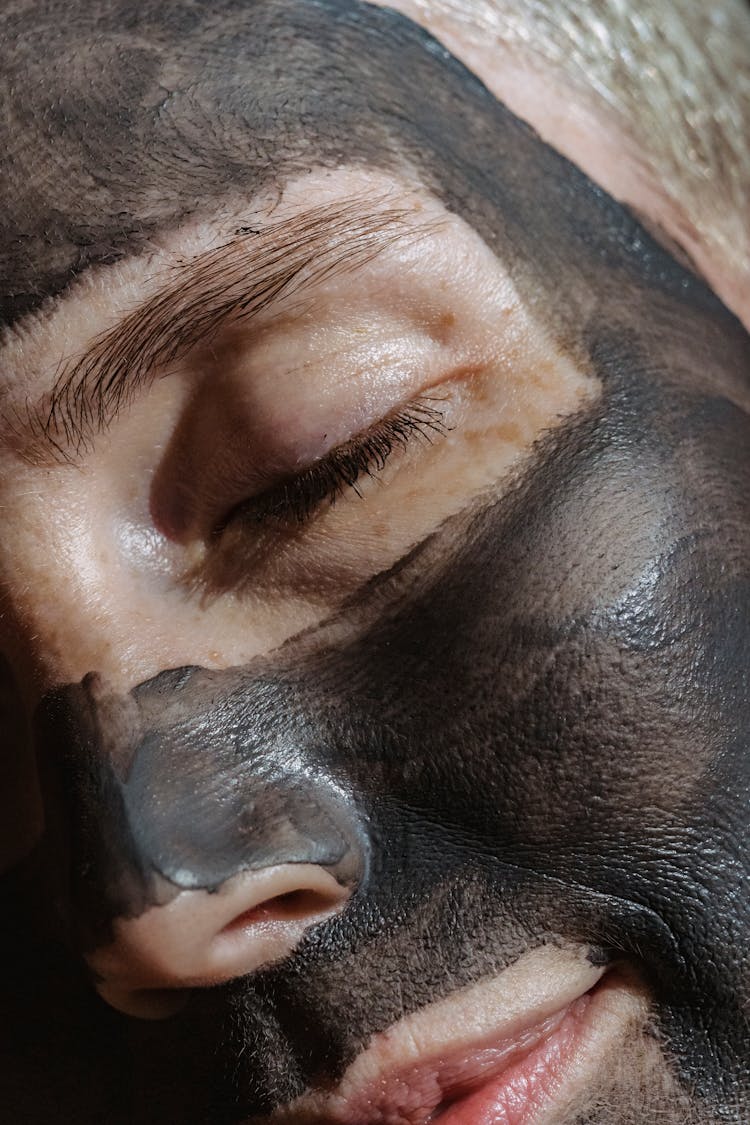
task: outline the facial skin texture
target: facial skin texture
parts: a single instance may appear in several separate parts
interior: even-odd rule
[[[8,211],[29,235],[13,252],[3,304],[7,321],[31,311],[90,261],[108,262],[216,200],[277,188],[309,167],[370,169],[423,188],[483,239],[557,349],[597,383],[598,393],[544,434],[510,480],[481,491],[391,565],[364,579],[327,618],[242,665],[158,671],[125,690],[95,679],[52,685],[36,711],[33,735],[46,805],[46,835],[7,883],[44,888],[66,938],[86,953],[106,941],[117,916],[139,915],[175,884],[209,889],[244,866],[286,860],[323,862],[358,887],[347,911],[311,932],[291,958],[255,976],[192,994],[185,1010],[169,1022],[130,1025],[86,999],[64,954],[19,947],[8,931],[8,955],[38,982],[42,1010],[64,1011],[49,1038],[75,1044],[49,1080],[51,1098],[8,1075],[21,1119],[42,1121],[64,1097],[92,1120],[222,1122],[258,1119],[339,1078],[372,1038],[400,1018],[488,978],[545,944],[588,950],[593,961],[623,963],[648,992],[651,1012],[628,1041],[646,1083],[617,1088],[609,1109],[578,1104],[563,1121],[687,1120],[741,1122],[750,1111],[747,857],[748,732],[750,438],[747,333],[704,284],[661,249],[631,216],[525,127],[435,41],[400,15],[344,1],[274,3],[160,6],[134,34],[118,7],[81,13],[66,26],[40,97],[86,77],[85,120],[74,100],[44,123],[56,140],[55,202],[13,184]],[[39,1042],[39,1011],[21,986],[4,1024]],[[238,791],[259,810],[250,841],[239,835],[231,800]],[[87,190],[60,169],[79,166],[114,170]],[[32,85],[27,108],[16,104],[18,138],[39,122]],[[97,1093],[81,1094],[75,1054],[100,1076]],[[200,794],[210,788],[218,800],[204,820]],[[132,53],[122,52],[117,36],[138,40]],[[21,1076],[35,1071],[19,1049]]]

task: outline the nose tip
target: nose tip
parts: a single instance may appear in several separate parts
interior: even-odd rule
[[[284,864],[256,871],[245,871],[233,877],[216,891],[194,890],[181,891],[169,904],[152,907],[136,918],[116,920],[112,942],[87,957],[101,997],[122,1013],[148,1019],[159,1019],[175,1013],[185,1002],[188,989],[219,984],[267,966],[291,953],[309,928],[342,910],[352,890],[341,885],[329,870],[314,864]]]

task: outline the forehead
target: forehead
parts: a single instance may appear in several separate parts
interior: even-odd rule
[[[355,74],[362,69],[363,39],[376,47],[369,61],[368,94],[391,85],[391,59],[411,53],[425,54],[424,36],[406,20],[350,0],[232,2],[195,6],[179,1],[138,6],[137,26],[128,0],[75,6],[62,22],[56,4],[26,4],[5,19],[3,72],[10,89],[24,86],[24,97],[5,97],[3,194],[7,202],[0,231],[2,251],[0,322],[8,324],[60,290],[91,263],[108,263],[145,247],[153,231],[169,229],[200,212],[214,212],[222,199],[251,196],[310,164],[336,163],[342,156],[342,141],[357,130],[359,157],[383,164],[393,152],[393,142],[383,144],[376,100],[368,112],[356,93]]]
[[[597,197],[586,179],[534,139],[455,58],[415,24],[397,13],[353,0],[262,0],[226,0],[208,7],[187,5],[181,0],[138,7],[137,21],[127,0],[114,0],[61,13],[49,1],[15,7],[5,19],[3,74],[18,89],[24,75],[25,97],[6,97],[5,141],[9,156],[0,172],[6,205],[0,220],[0,323],[8,325],[58,293],[90,265],[112,262],[147,248],[155,234],[246,200],[316,166],[364,163],[383,168],[406,168],[473,223],[504,257],[534,261],[544,245],[544,268],[536,271],[535,283],[547,296],[569,281],[578,241],[596,227],[610,252],[639,237],[617,209]]]

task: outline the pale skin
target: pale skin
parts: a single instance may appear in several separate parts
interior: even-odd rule
[[[286,184],[282,194],[229,198],[215,213],[155,239],[149,255],[93,271],[71,287],[51,313],[35,316],[5,341],[1,355],[0,502],[6,531],[0,546],[1,646],[27,714],[58,683],[76,683],[94,668],[113,690],[125,692],[165,669],[193,665],[220,670],[246,664],[323,620],[373,575],[386,569],[484,490],[511,488],[541,436],[600,395],[598,379],[555,343],[538,316],[527,310],[511,278],[478,234],[408,175],[344,167],[315,170]],[[105,431],[94,435],[72,465],[39,456],[17,420],[52,388],[57,372],[168,280],[176,263],[195,258],[226,242],[242,223],[263,231],[316,207],[345,204],[366,199],[370,214],[400,212],[394,240],[371,259],[284,298],[262,315],[251,339],[236,325],[171,366],[169,374],[138,393]],[[542,75],[496,46],[478,54],[439,13],[399,0],[389,5],[428,27],[524,120],[617,199],[648,215],[684,247],[718,296],[750,329],[750,269],[721,259],[712,240],[699,239],[682,203],[642,177],[630,144],[573,98],[560,114],[565,73]],[[171,941],[158,910],[144,915],[92,964],[111,979],[102,996],[126,1013],[155,1019],[179,1009],[184,989],[228,980],[285,956],[307,926],[341,909],[346,896],[314,870],[290,885],[288,864],[274,877],[227,888],[218,896],[220,920],[206,914],[205,891],[183,892],[168,909],[208,920],[207,931],[224,927],[231,894],[240,894],[230,919],[292,891],[314,896],[309,915],[286,929],[283,916],[276,946],[264,931],[218,957]],[[529,951],[458,1009],[445,1010],[441,1000],[391,1026],[348,1069],[334,1094],[306,1093],[291,1113],[344,1121],[359,1091],[397,1061],[431,1057],[456,1044],[455,1020],[467,1043],[497,1027],[507,1039],[586,995],[603,975],[574,943]],[[213,581],[211,532],[247,494],[308,465],[417,398],[439,415],[373,479],[320,514],[302,535],[290,535],[253,563],[250,581]],[[600,1091],[600,1072],[624,1057],[632,1061],[631,1083],[663,1087],[665,1104],[690,1119],[642,1032],[650,996],[635,973],[625,971],[612,978],[566,1078],[545,1091],[528,1123],[561,1125],[588,1111]],[[32,847],[43,822],[30,761],[9,768],[9,809],[24,807],[19,821],[9,813],[0,843],[1,866],[8,869]],[[631,1110],[622,1100],[596,1119],[625,1123]],[[193,473],[200,484],[186,490],[182,482]]]

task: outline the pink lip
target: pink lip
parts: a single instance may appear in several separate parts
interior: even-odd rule
[[[559,1107],[585,1101],[597,1087],[624,1041],[646,1014],[646,996],[638,981],[619,963],[606,969],[589,961],[585,947],[558,948],[550,944],[537,947],[494,977],[486,978],[404,1016],[373,1036],[333,1088],[311,1086],[304,1094],[272,1115],[276,1125],[539,1125],[554,1118]],[[267,1120],[253,1117],[245,1125]]]
[[[545,1029],[543,1024],[535,1044],[529,1043],[510,1053],[495,1074],[482,1080],[481,1084],[465,1092],[452,1091],[454,1100],[431,1118],[442,1125],[523,1125],[532,1120],[542,1103],[550,1098],[565,1072],[568,1064],[575,1052],[580,1027],[591,1000],[588,993],[565,1010],[556,1021],[546,1021],[554,1025]]]
[[[429,1058],[421,1064],[383,1075],[374,1083],[358,1091],[336,1115],[335,1120],[343,1125],[471,1125],[530,1125],[540,1105],[552,1095],[576,1050],[582,1026],[593,997],[592,989],[553,1015],[511,1037],[464,1047],[460,1052]]]

